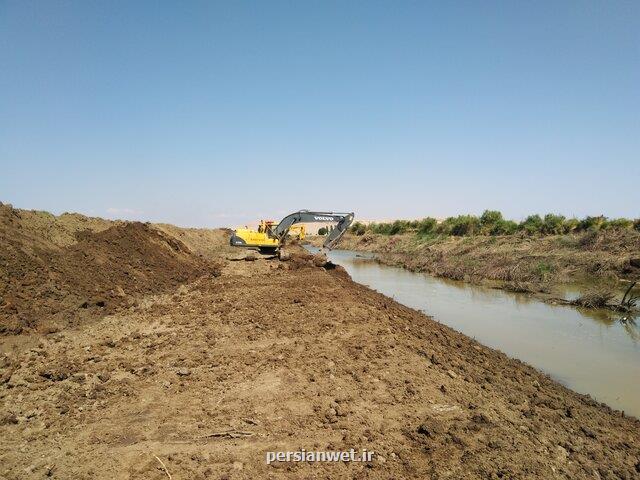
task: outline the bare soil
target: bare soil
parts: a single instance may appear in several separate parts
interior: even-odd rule
[[[0,338],[0,402],[0,477],[8,479],[122,479],[385,478],[585,478],[630,479],[640,477],[640,422],[569,390],[539,372],[352,281],[344,270],[291,247],[289,261],[231,252],[224,233],[183,232],[177,253],[164,236],[154,244],[158,252],[194,257],[220,266],[216,276],[206,271],[196,278],[187,277],[162,292],[140,293],[137,303],[117,305],[111,313],[46,334],[29,330]],[[265,463],[266,451],[301,450],[343,450],[368,448],[376,453],[369,463]],[[136,225],[99,244],[140,248],[136,235],[147,240],[149,231]]]

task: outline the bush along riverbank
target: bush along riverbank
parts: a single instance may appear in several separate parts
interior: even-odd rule
[[[582,219],[570,218],[550,213],[543,216],[536,214],[527,217],[519,223],[512,220],[505,219],[500,211],[485,210],[481,216],[463,215],[452,217],[439,221],[432,217],[427,217],[420,220],[397,220],[392,222],[370,223],[355,222],[349,231],[358,237],[367,233],[387,235],[391,236],[406,233],[411,233],[421,236],[468,236],[487,235],[491,236],[510,235],[557,235],[587,232],[632,230],[640,231],[640,219],[615,218],[611,219],[604,216],[589,216]]]
[[[532,293],[549,300],[560,299],[568,285],[577,286],[584,296],[574,301],[577,306],[588,308],[611,308],[621,310],[633,310],[636,302],[636,288],[628,292],[624,305],[620,306],[624,294],[631,284],[640,278],[640,222],[624,219],[608,219],[602,216],[582,219],[567,219],[559,215],[531,216],[519,223],[504,219],[500,212],[486,211],[479,217],[468,215],[448,218],[439,222],[432,218],[414,221],[398,221],[387,223],[355,224],[341,242],[340,248],[376,253],[379,262],[441,277],[487,285],[512,291]]]

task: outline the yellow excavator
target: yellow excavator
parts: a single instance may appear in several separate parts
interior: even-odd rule
[[[304,225],[296,225],[300,223],[336,223],[335,227],[329,233],[323,245],[323,249],[331,249],[339,240],[354,220],[354,213],[314,212],[306,210],[302,210],[286,216],[277,224],[273,221],[265,220],[261,221],[257,231],[246,228],[240,228],[235,230],[230,239],[230,245],[238,247],[258,248],[261,253],[273,253],[278,251],[285,242],[288,234],[293,230],[299,239],[303,239],[306,232]]]

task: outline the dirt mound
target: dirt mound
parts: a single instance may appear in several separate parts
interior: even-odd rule
[[[288,244],[280,253],[280,260],[285,263],[281,264],[281,268],[292,270],[295,270],[307,268],[320,267],[326,270],[336,270],[343,273],[348,276],[343,268],[330,262],[327,258],[325,254],[312,254],[296,243],[297,244]]]
[[[105,230],[111,226],[124,223],[120,221],[113,221],[95,217],[89,217],[75,213],[67,213],[57,216],[45,211],[15,209],[11,205],[0,202],[0,225],[19,230],[20,234],[28,237],[37,243],[45,242],[44,244],[64,247],[76,243],[76,233],[85,230],[97,232]]]
[[[218,267],[193,254],[182,242],[169,235],[142,223],[117,223],[102,231],[83,230],[75,232],[73,243],[61,246],[23,221],[22,212],[3,205],[0,231],[0,333],[19,333],[26,328],[37,328],[43,331],[50,331],[94,317],[112,313],[118,308],[134,304],[140,295],[164,292],[207,273],[217,274]],[[60,231],[65,229],[54,226],[50,231]]]
[[[180,240],[194,253],[200,256],[211,259],[218,259],[226,253],[237,253],[238,248],[229,246],[229,238],[232,231],[227,229],[184,228],[179,227],[167,224],[153,224],[155,228],[167,234]]]

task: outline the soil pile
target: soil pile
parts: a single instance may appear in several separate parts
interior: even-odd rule
[[[54,221],[33,223],[34,214],[0,205],[0,334],[20,333],[26,328],[38,328],[44,332],[50,331],[94,317],[112,313],[120,307],[132,305],[140,295],[163,292],[208,273],[216,273],[218,267],[193,254],[182,242],[146,224],[103,221],[99,228],[111,223],[107,228],[100,231],[82,228],[87,225],[82,216],[75,217],[75,225],[71,225],[67,217],[59,225]],[[69,239],[73,233],[74,243]]]
[[[229,238],[232,230],[228,229],[183,228],[168,224],[154,224],[154,227],[168,235],[178,239],[182,242],[194,253],[200,256],[210,259],[217,259],[230,254],[237,254],[239,249],[229,245]]]
[[[3,228],[3,236],[7,233],[18,234],[29,237],[31,242],[42,243],[48,246],[67,246],[76,242],[76,233],[85,230],[97,232],[105,230],[111,226],[124,223],[120,221],[113,221],[96,217],[89,217],[76,213],[64,213],[58,216],[45,211],[26,210],[13,208],[10,204],[4,204],[0,201],[0,228]],[[9,226],[14,230],[5,230]]]

